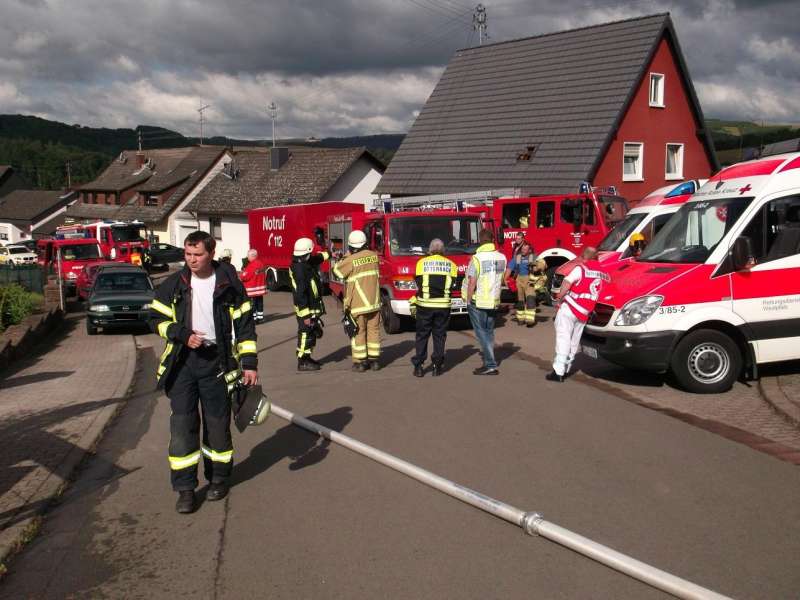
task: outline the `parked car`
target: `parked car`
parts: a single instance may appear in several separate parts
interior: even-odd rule
[[[29,250],[26,246],[18,244],[13,244],[0,247],[0,264],[17,265],[37,264],[37,254]]]
[[[169,263],[176,262],[180,262],[184,260],[184,249],[165,243],[152,243],[149,250],[150,262],[150,267],[167,267]]]
[[[117,266],[121,263],[114,261],[105,261],[86,264],[78,274],[76,281],[76,286],[77,294],[80,300],[87,300],[91,291],[95,279],[100,267]]]
[[[37,248],[37,240],[33,239],[27,239],[16,243],[16,245],[20,245],[24,246],[30,250],[30,251],[35,253]]]
[[[89,295],[87,309],[86,330],[89,335],[95,335],[100,328],[146,324],[149,318],[149,308],[154,295],[153,285],[146,272],[140,267],[124,263],[99,268]]]

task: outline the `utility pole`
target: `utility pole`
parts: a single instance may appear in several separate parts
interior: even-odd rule
[[[199,145],[202,146],[203,144],[203,135],[204,115],[204,111],[211,106],[209,105],[205,105],[197,109],[199,113],[200,125],[200,136]]]
[[[274,148],[276,145],[276,136],[275,127],[278,111],[278,107],[273,100],[267,108],[269,114],[272,121],[272,147]]]
[[[488,40],[487,25],[487,17],[485,5],[479,3],[476,7],[473,16],[473,29],[479,32],[479,45],[481,45],[485,36]]]
[[[137,135],[138,139],[138,150],[141,154],[142,150],[142,133],[140,128]],[[201,135],[202,137],[202,132]]]
[[[67,189],[71,189],[71,165],[70,160],[66,162],[67,183]]]

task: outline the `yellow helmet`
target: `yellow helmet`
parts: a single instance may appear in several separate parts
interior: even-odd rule
[[[545,261],[541,258],[536,260],[535,267],[537,271],[543,272],[547,270],[547,265]]]
[[[630,246],[634,246],[637,242],[641,242],[643,243],[647,242],[645,237],[642,233],[638,232],[633,234],[630,238],[629,244]]]

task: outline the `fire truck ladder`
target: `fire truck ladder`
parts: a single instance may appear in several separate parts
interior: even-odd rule
[[[391,212],[396,210],[433,209],[441,209],[450,208],[461,211],[466,206],[491,205],[494,199],[510,197],[522,197],[522,190],[518,188],[501,188],[492,190],[449,193],[381,199],[374,200],[374,208],[382,208],[386,212]]]

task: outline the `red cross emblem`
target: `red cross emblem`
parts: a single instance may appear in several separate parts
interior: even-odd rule
[[[745,186],[739,189],[741,195],[751,190],[752,188],[749,183]]]

